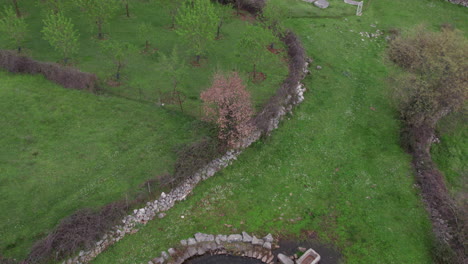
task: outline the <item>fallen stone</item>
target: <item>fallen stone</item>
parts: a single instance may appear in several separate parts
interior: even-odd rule
[[[294,264],[294,263],[290,258],[285,255],[280,253],[279,255],[278,253],[278,257],[277,255],[279,261],[281,262],[279,263],[286,264]]]
[[[166,251],[162,251],[161,254],[161,255],[165,260],[169,259],[169,255]]]
[[[321,70],[322,68],[323,67],[319,65],[317,66],[316,67],[317,70]]]
[[[164,213],[159,213],[158,215],[158,219],[159,217],[160,219],[165,217],[167,215]]]
[[[272,247],[270,242],[265,242],[263,245],[264,248],[267,249],[271,250]]]
[[[329,7],[329,2],[325,0],[318,0],[314,2],[314,5],[320,8],[324,9],[328,7]]]
[[[182,246],[187,246],[188,245],[187,240],[181,240],[180,243]]]
[[[301,252],[305,252],[307,249],[303,247],[298,247],[298,250]]]

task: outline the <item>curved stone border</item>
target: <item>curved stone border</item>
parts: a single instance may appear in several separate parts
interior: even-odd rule
[[[445,0],[447,1],[454,4],[460,5],[466,7],[468,7],[468,0]]]
[[[226,254],[258,259],[267,264],[274,264],[274,255],[271,251],[276,245],[273,236],[270,234],[261,239],[254,236],[250,236],[247,232],[242,232],[242,234],[218,235],[196,233],[194,237],[183,240],[180,241],[181,246],[174,248],[170,248],[166,251],[161,252],[161,256],[153,259],[147,263],[150,264],[181,264],[193,257],[207,254],[216,255],[226,255]]]

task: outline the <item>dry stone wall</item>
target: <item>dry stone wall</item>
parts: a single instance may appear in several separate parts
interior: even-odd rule
[[[454,4],[456,4],[461,5],[465,7],[468,7],[468,0],[445,0]]]
[[[92,249],[85,251],[80,251],[78,255],[63,262],[63,264],[80,264],[89,262],[111,245],[119,241],[126,235],[138,232],[140,225],[145,224],[156,217],[161,218],[165,217],[165,212],[174,206],[176,202],[184,200],[198,183],[213,176],[216,172],[226,167],[233,162],[243,150],[229,150],[220,158],[214,160],[167,194],[163,192],[157,200],[150,202],[144,207],[139,209],[135,209],[131,215],[128,215],[122,219],[122,224],[116,226],[99,240]],[[304,93],[306,90],[303,84],[299,82],[294,82],[288,84],[292,94],[287,95],[281,102],[277,102],[281,105],[269,121],[268,133],[277,128],[280,121],[288,112],[292,112],[292,107],[300,103],[304,100]],[[264,131],[258,130],[249,137],[244,140],[243,147],[247,147],[260,138]],[[308,68],[309,63],[303,58],[301,58],[304,63],[300,68],[302,79],[309,73]]]

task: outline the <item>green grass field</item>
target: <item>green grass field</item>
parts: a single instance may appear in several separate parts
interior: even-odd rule
[[[444,174],[447,182],[452,194],[456,196],[457,194],[466,192],[467,185],[468,167],[467,169],[468,160],[468,142],[467,138],[468,128],[463,113],[452,114],[441,121],[438,127],[438,131],[440,138],[440,144],[433,144],[431,151],[432,156],[438,167]]]
[[[0,216],[0,248],[5,255],[19,257],[24,256],[33,241],[40,238],[57,224],[59,220],[84,207],[97,207],[121,198],[126,193],[130,193],[146,180],[164,172],[170,172],[175,159],[174,147],[200,138],[206,131],[196,129],[198,121],[192,118],[151,106],[116,98],[101,96],[70,90],[54,85],[40,76],[11,75],[0,71],[0,141],[0,207],[3,212]]]
[[[288,72],[283,53],[275,55],[265,49],[265,60],[257,68],[268,76],[262,83],[253,83],[247,76],[253,65],[241,57],[237,42],[249,23],[232,15],[226,22],[221,32],[221,39],[216,41],[208,53],[202,59],[201,67],[191,67],[192,54],[185,52],[187,48],[180,37],[169,28],[170,22],[169,9],[159,1],[131,1],[131,18],[125,18],[123,5],[117,14],[104,29],[106,39],[129,42],[139,49],[128,58],[122,73],[122,85],[115,87],[107,85],[116,65],[101,52],[94,29],[77,7],[68,8],[65,12],[72,20],[80,34],[78,55],[71,60],[74,67],[97,74],[101,81],[102,95],[95,95],[61,88],[37,76],[12,75],[0,71],[0,130],[1,134],[0,169],[0,208],[3,212],[0,217],[0,252],[7,257],[21,258],[25,256],[33,242],[43,237],[57,225],[61,219],[84,207],[97,207],[135,193],[144,181],[171,170],[176,157],[173,151],[210,133],[198,119],[201,113],[200,92],[209,86],[213,75],[218,70],[238,70],[247,85],[257,109],[274,93]],[[35,0],[18,1],[29,28],[24,53],[38,60],[60,62],[61,58],[41,36],[42,20],[45,15],[42,4]],[[156,106],[161,94],[172,90],[171,80],[161,71],[160,53],[170,54],[174,46],[178,46],[187,66],[187,73],[178,88],[186,95],[183,114],[176,105]],[[152,55],[139,53],[144,47],[145,37],[138,34],[138,26],[144,22],[152,25],[151,45],[159,50]],[[5,36],[0,34],[0,49],[12,49]],[[11,2],[1,2],[0,7],[1,11]]]
[[[339,0],[330,0],[332,8],[322,11],[298,1],[286,2],[294,16],[287,23],[301,38],[310,56],[316,60],[313,66],[321,65],[324,69],[315,71],[305,82],[309,89],[306,100],[270,138],[256,144],[242,154],[237,162],[214,177],[198,186],[188,200],[176,205],[164,219],[152,221],[137,233],[124,239],[99,256],[93,263],[144,263],[197,232],[214,233],[229,233],[245,231],[262,236],[269,232],[280,237],[303,234],[305,230],[316,232],[319,242],[333,244],[343,253],[343,263],[431,263],[432,238],[430,224],[416,188],[410,164],[411,157],[400,148],[398,115],[389,100],[387,79],[394,68],[385,64],[384,53],[387,44],[383,36],[373,39],[360,36],[360,32],[375,33],[377,29],[387,31],[393,28],[405,30],[423,22],[436,31],[442,23],[450,23],[460,30],[467,31],[466,9],[438,0],[422,0],[368,1],[362,17],[353,17],[354,10]]]

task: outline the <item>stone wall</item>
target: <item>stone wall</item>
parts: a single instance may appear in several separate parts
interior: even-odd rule
[[[119,241],[126,235],[138,232],[138,228],[141,224],[145,224],[156,217],[161,218],[165,217],[165,212],[174,206],[175,202],[184,200],[198,183],[213,176],[216,172],[226,167],[233,162],[243,150],[229,150],[220,158],[214,160],[167,194],[163,192],[157,200],[150,202],[144,207],[139,209],[135,209],[131,215],[128,215],[122,219],[122,224],[115,227],[102,237],[95,245],[92,249],[85,251],[80,251],[78,255],[63,262],[67,264],[76,264],[87,263],[93,259],[111,245]],[[277,110],[271,116],[268,128],[266,132],[269,132],[277,128],[280,121],[287,113],[292,111],[292,107],[302,102],[304,99],[305,86],[299,82],[292,82],[283,85],[280,89],[288,88],[289,94],[281,100],[277,102],[279,104]],[[247,147],[260,138],[265,131],[259,129],[248,138],[244,139],[243,148]],[[308,67],[309,63],[303,58],[301,58],[302,67],[300,69],[302,78],[304,78],[308,72]],[[293,58],[289,64],[295,63]],[[290,67],[290,71],[294,69],[298,67]]]
[[[454,4],[462,5],[463,6],[468,7],[468,0],[445,0]]]

